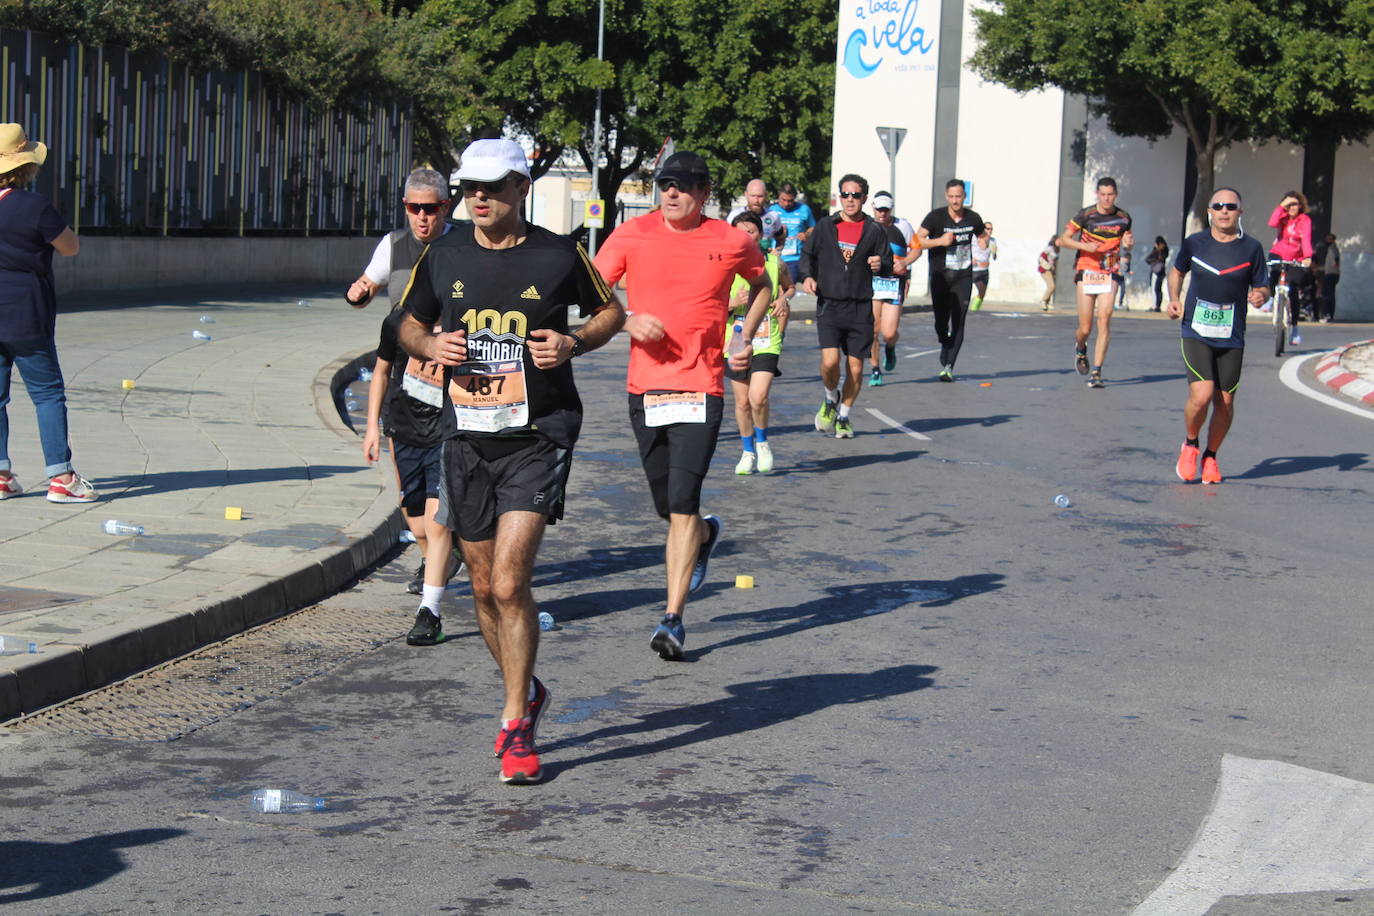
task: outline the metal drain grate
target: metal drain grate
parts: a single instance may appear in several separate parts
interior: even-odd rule
[[[140,741],[170,741],[285,691],[346,661],[396,639],[409,628],[409,612],[391,608],[365,610],[319,605],[307,608],[179,659],[5,726],[15,731],[83,735]]]

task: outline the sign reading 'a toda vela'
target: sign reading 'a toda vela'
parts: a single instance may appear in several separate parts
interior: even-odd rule
[[[844,0],[839,4],[831,195],[837,191],[834,183],[844,173],[859,173],[869,181],[872,194],[882,188],[896,193],[896,210],[914,218],[927,210],[931,177],[939,50],[940,0]],[[906,128],[908,132],[895,162],[897,188],[888,188],[890,168],[886,150],[874,130],[878,126]]]

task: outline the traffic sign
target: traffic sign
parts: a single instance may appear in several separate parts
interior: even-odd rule
[[[586,200],[584,204],[584,225],[591,228],[604,228],[604,201],[599,199],[594,200]]]

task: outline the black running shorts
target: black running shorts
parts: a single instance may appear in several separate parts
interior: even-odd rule
[[[646,427],[642,395],[630,394],[629,399],[629,414],[657,514],[666,520],[670,514],[699,514],[701,489],[715,449],[723,414],[723,397],[706,394],[706,421],[702,423],[679,423],[658,427]]]
[[[416,517],[424,515],[426,499],[438,497],[441,485],[442,467],[442,445],[426,446],[416,446],[405,443],[393,437],[391,441],[394,461],[398,477],[401,494],[401,504],[406,515]]]
[[[819,344],[822,349],[839,349],[847,356],[866,358],[870,351],[874,336],[874,325],[872,301],[836,300],[826,299],[817,319]]]
[[[1242,373],[1243,347],[1214,347],[1198,339],[1185,337],[1181,339],[1181,352],[1188,371],[1188,382],[1210,381],[1223,391],[1234,392],[1238,387]]]
[[[499,515],[511,511],[527,511],[547,516],[550,525],[563,517],[565,489],[570,469],[571,451],[534,437],[461,437],[447,440],[443,446],[444,477],[436,520],[454,530],[462,540],[476,542],[494,539]]]
[[[746,371],[738,372],[730,367],[727,360],[725,371],[726,377],[734,381],[746,383],[754,373],[763,372],[770,373],[774,376],[780,376],[781,372],[778,368],[779,354],[752,355],[749,367]]]

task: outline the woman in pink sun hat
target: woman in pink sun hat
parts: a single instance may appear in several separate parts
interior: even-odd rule
[[[64,382],[55,347],[56,299],[51,265],[53,252],[71,257],[79,252],[79,239],[51,203],[40,194],[24,189],[32,182],[48,155],[45,144],[29,140],[21,124],[0,123],[0,500],[21,494],[22,488],[12,472],[8,449],[9,426],[8,417],[12,369],[17,366],[36,412],[48,483],[47,500],[60,503],[93,502],[99,494],[72,468]]]

